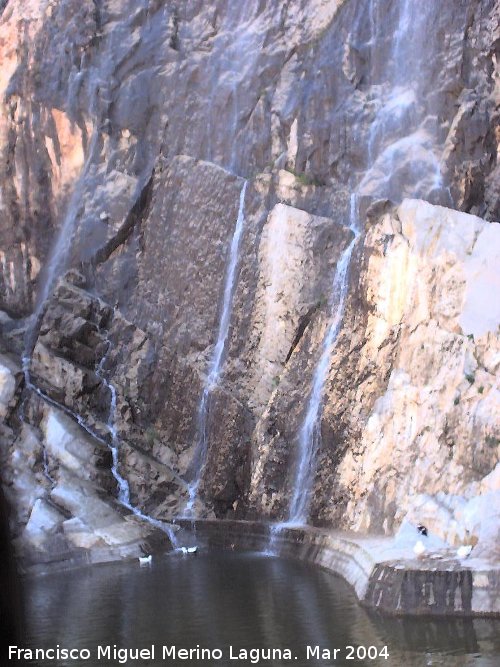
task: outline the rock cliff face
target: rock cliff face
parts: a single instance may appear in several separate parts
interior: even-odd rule
[[[89,550],[138,543],[150,532],[117,508],[109,448],[115,433],[120,443],[120,473],[128,482],[132,504],[154,518],[165,520],[185,511],[200,428],[199,405],[204,390],[208,392],[205,434],[208,447],[200,481],[197,514],[286,520],[296,477],[299,437],[326,334],[335,315],[334,276],[353,237],[353,209],[357,233],[346,277],[347,295],[322,387],[308,513],[311,522],[353,530],[395,533],[403,520],[425,523],[436,535],[454,544],[478,541],[485,554],[491,554],[498,529],[500,432],[498,267],[500,256],[498,139],[500,6],[496,0],[427,1],[407,0],[252,0],[246,3],[154,0],[11,0],[1,5],[0,144],[0,289],[3,357],[0,390],[4,458],[21,542],[39,550],[64,536],[64,545]],[[217,337],[240,193],[245,181],[244,223],[230,305],[230,323],[219,380],[207,389],[207,375]],[[88,429],[80,434],[69,413]],[[117,533],[102,533],[104,523]]]

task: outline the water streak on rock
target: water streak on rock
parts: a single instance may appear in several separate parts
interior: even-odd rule
[[[348,288],[349,269],[353,251],[360,233],[357,201],[359,194],[367,193],[379,196],[389,196],[392,180],[402,156],[417,156],[407,175],[408,186],[414,188],[414,196],[420,196],[441,188],[441,175],[439,163],[431,149],[436,122],[431,117],[425,129],[415,125],[429,111],[419,105],[423,72],[420,47],[426,36],[433,13],[431,5],[423,7],[414,0],[404,0],[399,9],[398,23],[387,69],[388,74],[380,89],[377,110],[370,126],[367,149],[367,169],[351,198],[349,227],[355,235],[338,262],[333,283],[332,319],[322,344],[322,352],[314,373],[312,387],[304,420],[298,434],[298,455],[287,521],[285,525],[306,523],[308,519],[310,499],[316,468],[316,461],[321,439],[321,405],[331,357],[342,323]],[[369,13],[372,47],[377,44],[379,14],[377,0],[370,0]]]
[[[198,410],[198,439],[193,460],[190,467],[193,478],[189,486],[189,498],[186,508],[186,512],[189,517],[193,511],[206,461],[208,446],[207,424],[209,412],[209,405],[211,394],[219,382],[224,353],[228,334],[232,310],[232,302],[239,256],[239,249],[245,220],[244,213],[245,196],[248,182],[245,181],[240,192],[238,213],[229,253],[229,260],[226,273],[221,317],[219,323],[218,336],[211,358],[208,372]]]
[[[322,343],[322,352],[314,373],[312,387],[308,402],[304,420],[298,436],[298,458],[293,485],[293,491],[289,511],[288,523],[294,524],[307,522],[312,487],[314,480],[317,454],[321,439],[320,426],[321,407],[326,380],[332,355],[342,323],[348,290],[349,278],[349,269],[353,252],[359,237],[357,197],[353,193],[351,197],[350,210],[350,222],[349,227],[353,233],[353,237],[337,263],[333,282],[331,320]]]
[[[367,153],[367,168],[357,189],[361,193],[398,200],[405,196],[443,199],[441,165],[435,151],[438,129],[438,118],[432,102],[427,99],[425,85],[429,70],[433,65],[438,45],[433,28],[436,13],[439,9],[434,3],[405,0],[397,8],[397,26],[382,80],[378,82],[374,99],[375,113],[369,126]],[[377,51],[377,46],[382,40],[380,17],[377,0],[371,0],[369,9],[372,52],[371,57],[374,62],[380,55]],[[426,64],[422,63],[422,56],[425,51]]]
[[[165,533],[169,538],[171,543],[174,548],[178,548],[178,542],[174,530],[167,524],[144,513],[138,508],[131,503],[130,492],[130,488],[128,482],[122,475],[119,468],[119,458],[120,440],[118,434],[116,423],[117,409],[117,395],[115,387],[111,382],[107,380],[103,373],[103,368],[107,355],[104,355],[96,370],[96,374],[102,381],[110,393],[110,406],[108,416],[107,427],[112,440],[109,445],[112,455],[112,464],[111,471],[118,487],[118,500],[121,505],[129,510],[137,517]]]

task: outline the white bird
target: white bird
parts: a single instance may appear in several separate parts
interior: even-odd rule
[[[418,540],[414,546],[413,549],[414,553],[418,556],[420,556],[424,554],[426,550],[426,548],[421,540]]]
[[[151,564],[152,560],[152,556],[150,553],[150,555],[143,557],[139,557],[138,559],[141,566],[147,565]]]
[[[198,548],[197,546],[192,546],[194,547],[180,547],[180,551],[185,555],[187,554],[196,553]]]
[[[458,558],[465,558],[469,556],[474,546],[470,545],[461,545],[457,550],[456,554]]]

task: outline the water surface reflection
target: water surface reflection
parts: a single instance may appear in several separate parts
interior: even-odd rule
[[[259,665],[326,665],[410,667],[437,665],[448,667],[493,667],[500,664],[500,621],[481,619],[390,619],[360,607],[350,587],[337,577],[307,565],[255,554],[234,554],[211,552],[191,557],[157,556],[150,568],[140,568],[137,563],[122,563],[50,575],[24,582],[28,616],[29,638],[26,646],[47,648],[55,646],[90,649],[93,657],[90,661],[65,660],[30,664],[71,665],[119,665],[118,660],[96,660],[98,644],[132,648],[156,646],[155,660],[128,660],[127,665],[230,665],[241,667],[252,664],[250,659],[230,660],[230,645],[236,653],[241,649],[262,648],[290,648],[292,660],[260,660]],[[190,648],[197,646],[222,649],[222,660],[162,660],[162,645]],[[344,646],[388,647],[389,658],[347,660]],[[306,659],[306,645],[331,649],[332,658]],[[334,661],[333,648],[341,649]]]

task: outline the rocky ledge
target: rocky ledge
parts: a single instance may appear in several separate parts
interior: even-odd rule
[[[163,531],[143,521],[121,505],[115,497],[117,484],[112,474],[111,451],[105,439],[93,435],[73,419],[69,409],[59,406],[39,389],[23,389],[23,376],[19,367],[6,355],[0,355],[0,450],[5,496],[12,511],[11,520],[15,547],[22,571],[26,573],[43,573],[57,569],[68,569],[79,566],[138,557],[157,549],[168,550],[172,545]],[[15,407],[27,420],[21,425],[16,423]]]
[[[379,536],[362,536],[351,533],[308,527],[283,526],[273,530],[269,524],[248,521],[190,520],[180,519],[178,525],[195,531],[197,540],[209,546],[235,550],[260,550],[272,555],[301,560],[327,569],[343,577],[354,589],[361,603],[387,613],[403,615],[500,616],[500,566],[491,561],[475,558],[459,559],[454,551],[437,548],[420,557],[414,555],[411,547],[412,537],[404,529],[394,538]],[[435,544],[430,536],[430,545]]]

